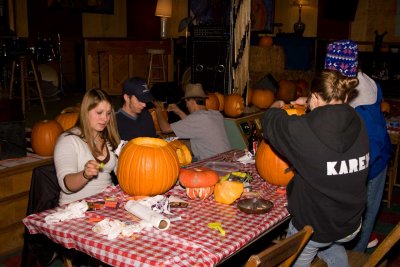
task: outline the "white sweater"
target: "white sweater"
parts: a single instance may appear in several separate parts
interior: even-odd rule
[[[92,155],[86,142],[77,136],[66,133],[63,133],[58,139],[55,147],[54,156],[54,160],[59,184],[62,189],[59,200],[59,205],[70,203],[96,194],[101,192],[108,186],[112,184],[110,173],[113,171],[117,163],[117,158],[114,152],[113,153],[108,145],[110,156],[110,160],[105,165],[102,172],[99,173],[98,177],[91,180],[80,190],[76,192],[72,192],[67,189],[64,183],[64,178],[67,174],[76,173],[83,170],[86,163],[90,160],[95,160],[94,156]]]

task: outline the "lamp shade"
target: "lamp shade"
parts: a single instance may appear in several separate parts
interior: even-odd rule
[[[164,17],[171,17],[172,9],[172,0],[158,0],[157,3],[155,14],[155,16]]]
[[[291,0],[292,5],[299,6],[309,6],[311,4],[310,1],[311,0]]]

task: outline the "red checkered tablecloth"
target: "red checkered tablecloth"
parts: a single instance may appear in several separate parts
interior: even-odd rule
[[[44,218],[55,211],[54,209],[31,215],[23,219],[23,223],[27,226],[31,234],[42,233],[63,246],[81,251],[106,263],[113,266],[214,266],[222,260],[238,251],[256,238],[264,234],[289,217],[286,207],[286,195],[277,192],[278,187],[268,184],[258,176],[254,164],[245,164],[237,163],[240,171],[246,171],[251,173],[254,179],[252,183],[253,190],[258,191],[262,197],[273,202],[275,207],[268,213],[257,215],[242,213],[236,206],[236,202],[231,205],[216,203],[212,197],[202,201],[187,198],[184,190],[178,185],[166,193],[177,196],[189,202],[189,206],[185,208],[175,208],[171,210],[174,214],[181,216],[182,220],[171,222],[170,228],[162,232],[154,228],[142,231],[129,238],[120,236],[113,240],[107,240],[106,236],[93,232],[92,228],[95,224],[87,219],[94,216],[100,216],[123,221],[132,221],[132,215],[124,209],[123,204],[117,209],[108,209],[92,211],[87,211],[85,218],[69,220],[53,224],[46,224]],[[109,187],[101,193],[87,200],[109,197],[116,197],[123,202],[129,197],[117,186]],[[196,162],[193,166],[201,166],[210,161],[232,161],[233,156],[239,157],[243,155],[243,151],[230,151],[200,162]],[[209,222],[220,222],[226,232],[225,236],[220,235],[219,231],[208,227]]]

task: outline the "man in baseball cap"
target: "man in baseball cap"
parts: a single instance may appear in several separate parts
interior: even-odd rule
[[[156,132],[152,117],[150,113],[146,108],[148,103],[154,100],[152,95],[145,80],[137,77],[134,77],[127,80],[124,84],[122,90],[123,104],[116,114],[118,129],[121,140],[129,141],[130,140],[137,137],[156,137]]]

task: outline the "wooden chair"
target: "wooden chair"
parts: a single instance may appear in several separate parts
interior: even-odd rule
[[[290,266],[295,260],[313,233],[313,228],[307,225],[300,231],[294,235],[289,237],[257,254],[250,257],[245,266],[246,267],[253,267],[260,266],[269,267],[278,265],[283,267],[284,266]]]
[[[387,253],[396,243],[400,238],[400,221],[386,237],[378,247],[374,251],[371,255],[354,251],[348,250],[347,253],[349,261],[349,265],[352,267],[367,267],[382,266],[386,266],[387,262],[382,260]],[[322,267],[327,265],[323,260],[319,259],[313,262],[312,267]]]

